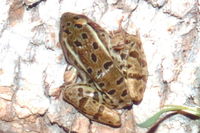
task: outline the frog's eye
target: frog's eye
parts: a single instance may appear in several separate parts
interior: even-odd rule
[[[79,16],[74,16],[73,19],[78,20],[79,18]]]
[[[79,28],[79,29],[82,28],[82,24],[74,24],[74,27]]]
[[[70,34],[72,33],[68,30],[70,29],[65,29],[64,32],[69,35]]]

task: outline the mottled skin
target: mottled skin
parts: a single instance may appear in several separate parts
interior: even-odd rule
[[[121,126],[120,115],[113,109],[118,109],[130,106],[135,102],[139,102],[142,100],[144,91],[145,90],[148,72],[147,71],[147,66],[140,40],[138,36],[130,35],[122,30],[115,31],[109,34],[98,25],[85,16],[71,13],[64,13],[61,18],[60,27],[59,40],[66,58],[68,62],[76,68],[84,81],[81,83],[69,85],[62,85],[64,99],[71,104],[90,119],[113,126]]]

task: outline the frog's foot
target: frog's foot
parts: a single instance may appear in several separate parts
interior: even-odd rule
[[[67,84],[72,84],[76,82],[77,77],[78,73],[77,75],[77,70],[73,67],[71,66],[67,66],[69,67],[66,67],[64,75],[64,84],[69,85]]]
[[[103,104],[102,103],[102,94],[95,89],[92,88],[85,84],[74,84],[76,85],[66,86],[62,86],[63,92],[63,97],[67,102],[71,104],[78,110],[90,119],[104,124],[111,125],[115,127],[119,127],[121,124],[120,116],[119,115],[116,111],[109,108]]]

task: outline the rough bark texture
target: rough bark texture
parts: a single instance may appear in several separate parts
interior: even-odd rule
[[[200,39],[200,23],[199,8],[200,2],[196,0],[115,0],[14,0],[1,0],[0,5],[0,99],[0,132],[7,133],[62,133],[66,132],[91,133],[143,133],[147,132],[164,133],[200,133],[200,121],[183,115],[170,115],[155,128],[149,129],[143,129],[136,126],[135,122],[142,122],[160,109],[164,105],[169,104],[173,104],[193,106],[195,105],[200,106]],[[134,105],[132,110],[124,110],[122,116],[122,122],[123,124],[121,128],[114,128],[94,122],[90,122],[86,117],[79,113],[70,105],[62,100],[62,96],[59,96],[60,91],[58,87],[63,84],[63,75],[67,65],[64,58],[58,39],[59,26],[60,16],[65,12],[72,12],[84,14],[91,18],[107,30],[117,30],[120,19],[123,17],[122,27],[130,33],[134,34],[136,30],[139,31],[147,59],[149,74],[147,86],[143,101],[138,105]]]

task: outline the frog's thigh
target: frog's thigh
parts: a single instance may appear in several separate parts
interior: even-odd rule
[[[134,102],[139,102],[142,100],[144,92],[146,87],[147,77],[148,74],[146,60],[140,40],[133,39],[135,40],[135,43],[131,49],[130,48],[129,54],[127,58],[127,82],[130,94]]]
[[[67,86],[63,86],[63,96],[64,100],[65,100],[71,104],[78,110],[84,114],[86,116],[92,120],[102,123],[107,124],[113,126],[120,126],[121,124],[120,116],[119,115],[116,111],[109,108],[102,104],[102,97],[101,93],[97,91],[97,90],[90,87],[85,84],[77,84],[75,85]]]

